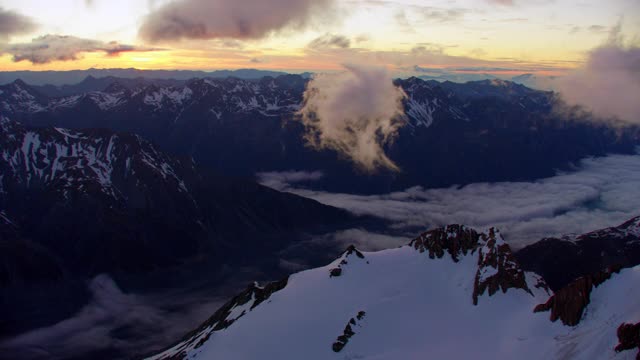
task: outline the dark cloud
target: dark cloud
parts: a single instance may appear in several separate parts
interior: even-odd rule
[[[123,52],[144,51],[155,51],[159,49],[122,44],[115,42],[104,42],[96,40],[79,38],[73,36],[53,35],[49,34],[34,39],[29,43],[8,44],[0,47],[0,53],[8,54],[12,55],[14,62],[27,61],[37,64],[43,64],[55,61],[65,61],[76,60],[81,53],[92,52],[103,52],[110,56],[115,56]]]
[[[588,27],[588,30],[592,32],[599,33],[607,32],[608,30],[608,28],[604,26],[600,25],[592,25]]]
[[[313,17],[331,8],[334,0],[236,0],[232,1],[220,0],[178,0],[162,6],[147,16],[139,31],[139,35],[144,39],[152,42],[175,41],[183,39],[206,39],[223,38],[252,39],[261,38],[273,32],[291,27],[300,28],[307,26]]]
[[[578,106],[595,114],[597,118],[607,120],[616,120],[631,124],[640,124],[640,103],[638,99],[640,92],[640,48],[636,45],[625,45],[624,40],[621,35],[621,23],[612,29],[608,41],[603,45],[589,52],[586,62],[583,66],[561,78],[557,82],[556,87],[562,98],[569,106],[561,106],[556,109],[560,111],[576,111],[570,106]]]
[[[572,173],[562,173],[553,177],[531,182],[478,183],[465,186],[439,189],[427,189],[416,187],[394,193],[374,195],[362,195],[331,193],[310,190],[271,181],[264,183],[278,189],[314,199],[322,203],[346,209],[357,214],[375,216],[392,221],[396,229],[411,235],[428,227],[456,223],[460,223],[479,228],[494,226],[500,228],[509,242],[516,247],[521,247],[546,237],[574,233],[582,233],[619,224],[640,214],[640,188],[640,155],[617,155],[582,161],[578,170]]]
[[[313,40],[309,43],[307,47],[313,49],[341,48],[342,49],[350,48],[351,44],[350,39],[344,36],[340,35],[326,34]]]
[[[34,21],[27,17],[18,13],[0,7],[0,41],[6,41],[10,36],[30,33],[35,30],[37,26]]]

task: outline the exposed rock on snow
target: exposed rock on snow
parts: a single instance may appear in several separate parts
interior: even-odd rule
[[[591,293],[593,289],[610,279],[613,273],[617,273],[621,270],[618,268],[600,272],[592,275],[579,278],[564,288],[555,293],[545,304],[538,305],[533,312],[545,312],[551,310],[550,319],[554,322],[560,319],[564,325],[573,326],[578,325],[588,304],[589,306]]]

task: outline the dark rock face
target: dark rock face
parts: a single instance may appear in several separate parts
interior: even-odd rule
[[[385,173],[373,176],[353,171],[352,164],[331,151],[317,152],[305,146],[303,125],[293,119],[300,106],[307,79],[295,74],[257,80],[223,79],[193,79],[182,83],[138,82],[112,80],[108,88],[69,97],[46,97],[24,83],[1,86],[0,107],[5,115],[30,125],[75,128],[97,127],[136,133],[154,141],[166,151],[193,158],[199,163],[228,175],[252,176],[259,171],[322,170],[328,175],[317,183],[326,190],[370,193],[404,189],[417,185],[439,187],[483,181],[515,181],[549,176],[586,156],[597,156],[609,153],[633,153],[638,142],[638,130],[630,128],[622,131],[579,118],[561,118],[552,111],[555,100],[553,93],[537,91],[509,82],[472,82],[465,84],[441,83],[414,78],[395,81],[409,95],[404,105],[408,120],[395,143],[386,149],[389,155],[402,169],[401,173]]]
[[[476,306],[478,303],[478,297],[484,294],[487,289],[490,297],[500,289],[504,294],[510,288],[522,289],[530,293],[531,291],[527,285],[524,271],[521,269],[510,248],[506,243],[498,244],[495,231],[492,227],[486,240],[486,244],[479,250],[478,267],[474,284],[473,301]]]
[[[342,259],[336,268],[332,268],[329,272],[330,277],[340,277],[343,273],[343,267],[349,263],[348,259],[352,256],[356,256],[357,258],[365,260],[365,256],[358,250],[356,249],[354,245],[350,245],[337,259]]]
[[[463,225],[448,225],[447,227],[434,229],[423,234],[410,242],[410,245],[422,253],[428,251],[430,259],[441,258],[447,253],[450,255],[454,262],[458,262],[459,256],[475,251],[479,246],[480,235],[474,230]]]
[[[0,289],[19,284],[35,284],[56,282],[61,280],[65,277],[64,269],[59,259],[43,246],[32,241],[19,238],[6,239],[5,238],[0,241]]]
[[[630,220],[619,226],[600,230],[577,236],[558,238],[548,238],[519,250],[514,254],[525,270],[535,272],[542,275],[551,288],[556,291],[567,285],[577,278],[598,272],[609,267],[632,267],[640,264],[640,216]]]
[[[213,333],[227,328],[232,325],[235,321],[268,299],[273,294],[285,288],[289,279],[284,279],[280,281],[270,283],[263,287],[261,287],[256,283],[249,285],[247,289],[232,299],[216,311],[214,314],[195,330],[187,334],[183,339],[179,341],[180,347],[165,357],[160,360],[176,360],[187,359],[187,349],[196,349],[202,346],[210,337]],[[235,318],[230,317],[232,310],[237,307],[242,307],[246,305],[250,306]]]
[[[564,325],[571,326],[575,326],[579,324],[585,309],[590,302],[590,297],[592,290],[611,278],[613,273],[618,273],[620,268],[599,272],[595,274],[579,278],[560,290],[550,297],[547,303],[536,306],[533,312],[542,312],[551,311],[550,320],[554,322],[560,319]]]
[[[638,353],[636,357],[637,360],[640,359],[640,323],[634,324],[621,324],[617,331],[617,335],[619,340],[619,344],[615,347],[615,351],[618,352],[629,350],[637,349]]]
[[[332,349],[335,353],[342,351],[352,337],[356,334],[352,328],[356,326],[361,327],[361,323],[363,319],[367,316],[365,311],[359,311],[356,317],[350,319],[345,328],[342,335],[338,336],[336,341],[332,345]]]
[[[342,270],[339,266],[338,268],[334,268],[330,270],[330,277],[337,277],[341,275],[342,274]]]
[[[478,267],[475,278],[472,298],[474,305],[478,305],[478,298],[487,291],[490,297],[499,290],[505,292],[511,288],[524,290],[531,293],[527,285],[524,271],[520,267],[509,246],[502,239],[497,230],[493,228],[489,229],[488,233],[479,233],[462,225],[450,225],[445,227],[434,229],[423,234],[411,241],[410,246],[422,253],[428,252],[430,259],[441,258],[447,254],[457,263],[461,257],[469,254],[473,255],[478,251]]]

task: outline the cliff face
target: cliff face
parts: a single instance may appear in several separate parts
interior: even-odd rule
[[[600,272],[579,278],[567,286],[558,291],[544,304],[538,305],[533,312],[542,312],[551,311],[550,320],[554,322],[560,319],[564,325],[573,326],[578,325],[586,308],[590,302],[590,297],[593,289],[610,279],[613,273],[617,273],[621,270],[618,268]]]
[[[514,253],[524,270],[534,272],[544,277],[552,290],[557,291],[569,284],[577,278],[590,275],[611,267],[632,267],[640,264],[640,216],[627,221],[619,226],[607,228],[576,236],[566,236],[559,238],[547,238],[526,247]]]

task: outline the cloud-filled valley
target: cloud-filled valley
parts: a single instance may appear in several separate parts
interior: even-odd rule
[[[640,213],[640,191],[638,187],[640,180],[640,155],[611,155],[606,157],[586,159],[581,162],[574,172],[562,173],[552,177],[532,182],[477,183],[465,186],[437,189],[410,188],[404,191],[377,195],[359,195],[323,192],[297,186],[294,182],[311,181],[318,178],[318,173],[312,174],[299,173],[294,177],[292,172],[282,176],[278,173],[258,174],[262,184],[310,198],[326,204],[347,209],[356,214],[375,216],[391,221],[395,230],[403,232],[409,237],[428,227],[456,223],[482,228],[492,226],[500,228],[507,239],[514,247],[518,248],[546,237],[575,233],[579,234],[619,224]]]

